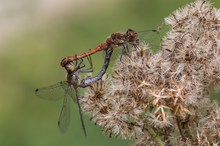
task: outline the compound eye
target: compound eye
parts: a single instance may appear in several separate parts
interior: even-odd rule
[[[135,35],[136,37],[137,33],[136,31],[135,31],[133,31],[133,35]]]
[[[63,58],[60,64],[62,67],[66,67],[65,66],[67,63],[67,58]]]
[[[128,29],[127,31],[127,35],[133,37],[135,37],[137,34],[137,32],[131,29]]]
[[[131,34],[133,30],[132,29],[128,29],[126,33],[128,35],[130,35]]]

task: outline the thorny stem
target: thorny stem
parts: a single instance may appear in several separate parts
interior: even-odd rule
[[[162,141],[158,135],[159,134],[156,134],[152,127],[148,125],[145,125],[145,127],[155,140],[158,144],[160,146],[165,146],[165,145]]]

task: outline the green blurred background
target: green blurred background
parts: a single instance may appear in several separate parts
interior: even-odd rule
[[[13,0],[6,1],[0,0],[0,66],[1,70],[0,81],[0,95],[1,99],[0,104],[0,146],[59,146],[63,145],[68,146],[120,146],[127,146],[132,145],[132,141],[121,140],[118,138],[109,138],[102,133],[98,126],[89,121],[89,116],[84,115],[88,135],[86,138],[82,131],[76,105],[72,105],[72,121],[67,133],[61,134],[57,127],[57,122],[60,110],[62,105],[62,101],[56,102],[45,101],[37,98],[34,92],[35,88],[49,85],[65,79],[65,71],[59,64],[61,59],[66,56],[84,52],[93,48],[106,39],[112,32],[121,31],[126,31],[127,28],[132,28],[136,30],[143,30],[152,28],[157,26],[162,22],[164,17],[168,16],[171,12],[184,5],[192,1],[189,0],[129,0],[112,0],[110,1],[98,0],[34,0],[30,1],[26,0],[19,1]],[[103,58],[101,52],[93,56],[95,75],[101,67]],[[220,1],[213,0],[215,6],[220,8]]]

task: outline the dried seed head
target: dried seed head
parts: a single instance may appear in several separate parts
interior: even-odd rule
[[[195,104],[199,98],[201,98],[207,95],[209,87],[213,85],[219,84],[220,74],[220,66],[219,62],[220,54],[220,26],[220,11],[212,7],[207,1],[197,0],[196,2],[183,8],[176,11],[171,15],[165,19],[166,23],[171,26],[171,29],[164,40],[163,45],[163,54],[165,61],[164,68],[169,65],[170,74],[170,78],[180,80],[185,83],[186,95],[187,97],[186,102],[190,104]],[[193,91],[188,92],[188,90],[194,90]]]
[[[137,143],[140,145],[156,144],[153,142],[160,143],[162,139],[165,144],[171,143],[174,145],[206,145],[207,143],[214,144],[218,142],[220,135],[220,122],[219,118],[220,110],[217,104],[207,100],[210,88],[215,88],[219,86],[220,74],[220,11],[210,6],[207,1],[197,0],[197,1],[183,8],[178,10],[165,19],[166,23],[172,27],[163,40],[162,46],[162,50],[154,54],[149,50],[148,45],[141,45],[128,56],[123,56],[122,61],[118,60],[113,69],[113,78],[104,79],[92,85],[90,89],[81,101],[85,111],[91,113],[93,121],[98,125],[102,127],[103,131],[110,135],[115,135],[127,139],[137,139]],[[171,138],[175,138],[174,142]],[[160,135],[160,140],[157,139]]]

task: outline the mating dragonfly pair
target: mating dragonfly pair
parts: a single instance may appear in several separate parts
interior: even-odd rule
[[[61,132],[65,132],[70,124],[70,97],[76,104],[77,102],[81,122],[82,128],[85,135],[87,135],[82,115],[81,107],[79,101],[79,97],[80,99],[78,88],[85,88],[97,81],[100,80],[105,73],[108,67],[113,50],[118,47],[123,47],[122,51],[120,59],[121,59],[123,54],[128,54],[128,45],[132,45],[135,49],[139,44],[138,33],[132,29],[128,29],[126,33],[114,33],[104,42],[99,45],[95,48],[85,53],[73,56],[69,56],[65,58],[61,61],[61,66],[66,69],[67,73],[66,81],[62,81],[53,85],[46,87],[40,88],[35,90],[36,95],[42,99],[51,100],[58,100],[64,98],[63,104],[58,121],[58,126]],[[87,77],[81,80],[80,79],[80,73],[86,73],[93,72],[93,67],[91,57],[91,55],[100,51],[105,51],[105,57],[103,65],[100,72],[96,76],[92,77]],[[85,69],[85,65],[82,60],[86,57],[91,67]],[[153,32],[157,32],[157,30],[150,30]]]

